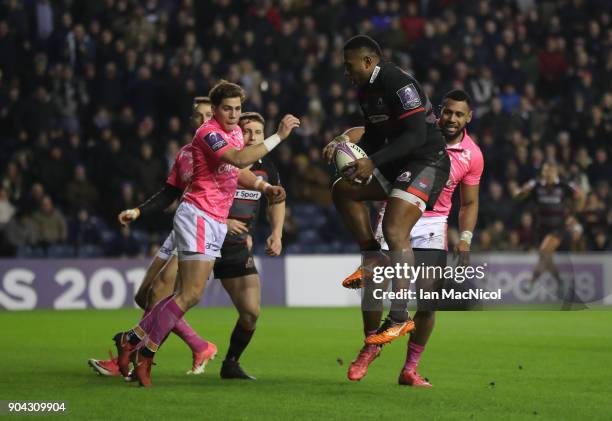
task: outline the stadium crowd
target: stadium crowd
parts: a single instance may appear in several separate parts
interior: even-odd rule
[[[586,196],[586,207],[570,220],[572,250],[611,250],[612,218],[612,24],[612,4],[607,0],[506,0],[484,1],[434,0],[407,1],[393,0],[279,0],[244,1],[220,0],[100,0],[96,1],[6,0],[0,7],[0,247],[1,255],[38,256],[131,256],[150,253],[171,227],[171,212],[162,213],[122,229],[116,221],[119,210],[134,207],[160,188],[180,146],[191,141],[193,131],[189,124],[193,97],[205,95],[220,77],[242,85],[249,95],[243,109],[262,113],[267,118],[266,135],[274,131],[283,113],[298,115],[302,127],[273,154],[288,194],[288,210],[284,236],[285,252],[356,252],[333,209],[329,187],[331,170],[321,159],[321,148],[336,135],[361,121],[355,90],[343,76],[342,42],[357,33],[369,34],[380,42],[387,57],[415,74],[435,105],[451,88],[463,88],[472,95],[474,115],[469,131],[484,152],[485,168],[481,186],[481,206],[474,248],[480,250],[530,250],[538,246],[531,205],[512,201],[511,191],[538,175],[544,161],[558,162],[563,177],[576,183]]]

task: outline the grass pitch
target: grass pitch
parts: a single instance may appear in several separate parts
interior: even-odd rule
[[[153,389],[143,389],[115,378],[98,377],[86,364],[89,357],[105,357],[115,331],[133,326],[140,314],[138,310],[1,312],[2,340],[0,347],[0,400],[69,400],[68,418],[81,420],[138,419],[266,419],[428,419],[610,419],[612,415],[612,312],[600,310],[573,312],[516,311],[496,312],[439,312],[436,330],[421,360],[420,371],[435,384],[432,390],[419,390],[397,386],[397,378],[405,356],[405,338],[388,345],[362,381],[355,383],[346,380],[347,367],[361,346],[360,317],[357,309],[309,309],[264,308],[257,333],[242,359],[245,370],[259,378],[257,382],[222,381],[218,374],[235,318],[234,310],[228,308],[194,309],[186,318],[202,335],[219,345],[219,354],[202,376],[188,376],[184,374],[190,366],[191,356],[186,346],[176,337],[171,337],[160,351],[153,372]],[[25,415],[0,417],[22,419]]]

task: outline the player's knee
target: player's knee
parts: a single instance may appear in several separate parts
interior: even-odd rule
[[[382,228],[384,237],[390,249],[392,250],[405,249],[409,244],[409,234],[403,233],[401,229],[383,221],[383,226]]]
[[[180,292],[176,297],[176,302],[185,307],[190,308],[198,304],[200,300],[201,296],[198,291],[199,290],[193,289],[188,289]]]
[[[355,187],[344,180],[340,180],[334,184],[332,191],[332,196],[333,200],[336,205],[345,203],[348,201],[353,201],[358,200],[358,193]]]
[[[245,328],[250,330],[255,329],[257,321],[259,317],[260,311],[259,307],[250,309],[240,312],[240,324]]]

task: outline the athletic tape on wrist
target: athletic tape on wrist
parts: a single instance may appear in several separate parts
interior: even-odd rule
[[[263,142],[264,145],[268,151],[269,152],[273,149],[281,142],[281,137],[277,134],[275,134],[265,139]]]
[[[460,240],[465,242],[469,245],[470,245],[473,237],[473,233],[469,231],[463,231],[460,235]]]

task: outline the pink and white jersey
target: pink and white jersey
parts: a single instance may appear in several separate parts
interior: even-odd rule
[[[225,223],[236,191],[239,169],[231,164],[225,163],[220,159],[224,152],[231,148],[242,149],[244,144],[241,128],[237,127],[230,132],[226,132],[214,118],[204,124],[197,130],[192,142],[193,170],[192,182],[189,190],[184,197],[184,201],[192,204],[216,220]]]
[[[452,204],[452,196],[455,189],[459,183],[467,185],[478,185],[483,171],[484,162],[482,153],[480,149],[467,133],[465,129],[462,141],[457,144],[449,146],[446,149],[449,155],[451,162],[450,172],[448,181],[440,194],[432,210],[424,212],[423,217],[448,217]]]
[[[169,184],[181,190],[185,191],[192,181],[193,168],[192,145],[191,143],[182,147],[177,154],[169,175],[166,181]]]

